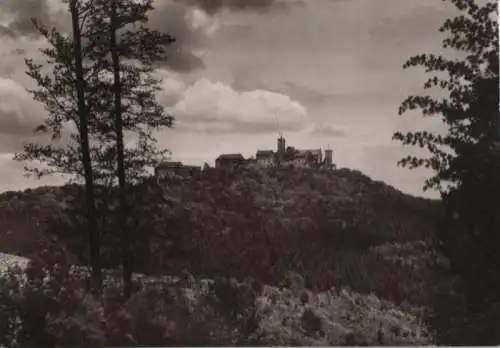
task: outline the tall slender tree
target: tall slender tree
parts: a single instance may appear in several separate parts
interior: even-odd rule
[[[147,28],[144,24],[147,23],[147,13],[153,9],[152,1],[112,0],[110,1],[96,1],[95,5],[99,8],[102,16],[93,18],[92,25],[95,29],[106,31],[108,40],[101,40],[101,46],[96,45],[95,57],[112,77],[108,82],[112,93],[112,103],[108,103],[103,109],[108,109],[110,117],[103,117],[98,128],[105,130],[102,134],[110,141],[110,150],[116,155],[116,177],[118,178],[119,194],[122,265],[124,285],[124,295],[129,298],[131,291],[131,280],[133,265],[133,255],[131,251],[131,226],[126,222],[130,209],[127,205],[127,183],[133,182],[133,177],[144,168],[145,164],[151,164],[164,155],[164,152],[155,150],[152,130],[162,127],[168,127],[172,125],[173,118],[165,114],[163,108],[156,102],[155,95],[160,81],[154,78],[152,74],[154,70],[153,63],[158,60],[165,59],[165,47],[174,41],[172,37]],[[124,130],[135,132],[139,139],[139,152],[135,152],[137,162],[135,164],[125,159],[135,156],[124,147]]]
[[[162,106],[157,103],[156,94],[160,89],[160,80],[154,77],[154,62],[166,58],[167,47],[174,39],[170,36],[147,28],[147,12],[153,9],[151,1],[117,1],[116,6],[116,46],[114,50],[119,56],[119,69],[114,65],[111,53],[111,13],[109,0],[68,0],[70,13],[78,16],[76,35],[81,39],[79,49],[80,53],[78,71],[75,62],[75,46],[73,37],[34,22],[38,29],[51,45],[42,51],[53,70],[45,73],[44,66],[27,59],[28,73],[38,84],[39,89],[32,91],[34,98],[44,103],[48,112],[48,118],[36,130],[51,135],[52,141],[47,145],[32,143],[26,144],[23,152],[16,154],[14,158],[20,161],[39,161],[44,167],[25,167],[27,173],[39,177],[58,173],[69,174],[78,179],[93,180],[92,184],[113,185],[117,176],[117,158],[119,158],[127,183],[136,183],[148,175],[148,168],[158,164],[168,151],[157,149],[153,131],[172,125],[173,117],[165,114]],[[137,137],[136,146],[125,146],[123,136],[126,131]],[[115,87],[119,88],[122,97],[120,103],[121,117],[116,117]],[[93,235],[90,249],[99,244],[97,228],[89,227],[86,232]],[[60,144],[63,132],[69,132],[69,140]],[[121,120],[123,133],[118,137],[117,122]],[[91,264],[95,263],[97,253],[91,251]],[[129,260],[124,269],[131,273],[132,266]],[[114,80],[115,70],[121,79],[118,84]],[[118,151],[117,138],[123,145],[122,150]],[[130,245],[125,239],[122,249]],[[73,124],[77,131],[71,130]],[[95,221],[90,225],[98,226]],[[88,208],[88,214],[94,216]]]
[[[82,45],[82,39],[86,34],[83,23],[92,10],[91,5],[87,2],[75,0],[67,1],[72,25],[72,36],[61,34],[54,29],[50,30],[44,25],[34,20],[33,23],[38,30],[47,40],[51,47],[41,50],[47,60],[53,67],[51,73],[43,73],[43,66],[36,64],[30,59],[26,59],[27,73],[37,84],[39,89],[29,90],[35,99],[43,103],[48,111],[48,117],[43,124],[36,128],[38,132],[51,134],[52,141],[61,140],[61,132],[67,122],[76,125],[77,131],[70,136],[71,140],[67,147],[58,147],[53,144],[45,145],[31,143],[24,145],[24,152],[16,154],[13,158],[20,161],[37,161],[49,166],[42,169],[35,167],[25,167],[27,174],[34,174],[39,178],[47,174],[60,173],[76,175],[84,179],[85,198],[84,202],[86,214],[93,288],[96,293],[100,292],[102,285],[102,278],[99,245],[99,235],[95,210],[94,177],[89,138],[89,107],[86,97],[86,82],[92,69],[85,69],[83,62],[84,56]]]
[[[74,47],[74,58],[75,86],[77,94],[77,102],[79,126],[79,132],[82,162],[84,170],[87,219],[88,219],[90,257],[92,268],[92,278],[94,282],[94,289],[101,291],[102,287],[102,280],[99,244],[99,232],[97,228],[97,218],[95,210],[94,179],[90,151],[88,125],[89,114],[88,116],[89,109],[86,104],[85,95],[85,81],[83,67],[81,24],[81,14],[82,7],[77,0],[69,0],[69,5],[72,23]]]
[[[122,265],[124,285],[124,295],[127,299],[131,294],[132,278],[132,266],[133,262],[132,258],[129,231],[126,224],[127,218],[126,179],[125,174],[124,151],[124,141],[122,119],[123,117],[121,108],[122,100],[122,94],[120,72],[121,73],[119,52],[117,45],[117,32],[119,28],[118,18],[117,0],[111,0],[110,21],[110,48],[114,81],[113,91],[114,93],[114,115],[115,121],[117,164],[117,174],[119,185],[119,194],[120,218],[122,237]]]

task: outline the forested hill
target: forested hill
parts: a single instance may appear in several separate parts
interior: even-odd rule
[[[211,277],[219,275],[233,276],[239,279],[250,276],[271,284],[282,278],[286,271],[295,271],[303,275],[307,286],[313,289],[325,289],[335,286],[350,286],[361,292],[375,292],[384,297],[399,301],[407,298],[416,284],[406,284],[403,278],[409,270],[393,268],[393,258],[410,256],[415,253],[424,258],[428,246],[425,242],[432,232],[439,206],[437,201],[409,196],[381,182],[374,181],[357,171],[342,169],[330,172],[301,169],[260,171],[247,170],[227,176],[188,181],[175,181],[159,187],[153,181],[136,187],[129,201],[134,203],[130,224],[134,228],[137,271],[153,274],[178,274],[185,268],[195,275]],[[40,250],[41,246],[50,241],[66,246],[77,263],[86,262],[78,195],[80,188],[74,184],[60,187],[42,187],[21,192],[7,192],[0,194],[0,251],[28,257]],[[119,264],[113,214],[113,193],[102,194],[99,208],[103,230],[103,248],[107,268]],[[380,252],[392,254],[380,256]]]

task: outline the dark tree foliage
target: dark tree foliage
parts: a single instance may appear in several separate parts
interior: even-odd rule
[[[161,80],[154,75],[154,62],[167,59],[167,47],[175,41],[172,36],[147,28],[148,12],[153,9],[153,0],[143,0],[139,1],[121,0],[115,2],[100,0],[92,0],[96,15],[89,18],[88,26],[93,34],[89,40],[90,58],[100,64],[100,78],[96,88],[105,93],[105,98],[101,98],[99,102],[100,117],[96,117],[95,126],[98,130],[100,142],[106,144],[103,153],[114,159],[118,156],[120,151],[117,146],[119,140],[116,114],[121,114],[121,126],[124,135],[134,135],[138,144],[134,147],[123,145],[125,174],[128,182],[137,182],[147,174],[146,169],[153,167],[167,154],[167,150],[157,150],[153,132],[162,128],[172,126],[173,117],[164,113],[164,109],[157,101],[156,94],[160,89]],[[116,176],[117,165],[115,160],[111,172]],[[117,90],[121,96],[116,98]]]
[[[410,168],[425,167],[433,169],[437,174],[426,181],[424,188],[444,189],[442,183],[459,181],[463,165],[460,154],[480,142],[491,141],[492,136],[498,136],[498,49],[497,2],[489,2],[482,6],[477,5],[473,0],[449,0],[464,14],[452,19],[447,19],[439,31],[451,34],[442,41],[444,48],[452,48],[467,54],[464,60],[453,60],[431,54],[424,54],[413,56],[404,64],[404,68],[423,66],[426,73],[447,74],[445,78],[437,76],[430,77],[424,85],[425,90],[435,87],[445,90],[450,94],[447,98],[439,99],[428,96],[411,96],[404,100],[399,110],[400,114],[413,110],[421,110],[426,117],[440,115],[448,130],[445,136],[425,131],[403,133],[395,132],[394,139],[401,141],[404,145],[419,146],[428,150],[432,155],[427,158],[409,156],[399,161],[400,165]]]
[[[127,224],[127,217],[130,212],[130,208],[127,203],[127,184],[133,183],[137,176],[144,173],[146,167],[156,164],[158,160],[164,156],[165,151],[158,151],[155,147],[156,140],[153,136],[153,131],[162,127],[172,126],[173,117],[165,114],[162,106],[158,104],[155,93],[159,90],[159,80],[153,77],[153,63],[161,59],[165,59],[165,47],[174,41],[171,36],[149,29],[145,26],[148,12],[153,9],[152,0],[141,1],[121,0],[105,1],[93,0],[94,8],[100,14],[90,18],[89,27],[93,29],[95,36],[89,40],[93,49],[92,58],[99,62],[101,72],[113,77],[101,79],[101,87],[109,87],[109,97],[101,101],[101,110],[105,113],[98,120],[97,128],[101,130],[101,140],[114,155],[113,172],[119,183],[119,205],[123,275],[125,297],[130,296],[133,261],[131,250],[131,228]],[[139,145],[134,153],[126,152],[123,132],[127,130],[132,131],[138,138]]]
[[[46,168],[25,167],[27,174],[33,174],[39,178],[45,175],[57,173],[70,174],[84,179],[85,185],[84,203],[85,202],[90,259],[92,267],[93,288],[98,292],[102,285],[101,266],[99,251],[99,236],[97,228],[97,220],[95,208],[94,171],[92,164],[89,124],[91,108],[85,92],[88,81],[92,81],[96,71],[93,67],[88,67],[84,65],[85,50],[83,46],[83,38],[88,34],[83,25],[85,18],[91,14],[93,9],[90,3],[81,2],[74,0],[67,1],[72,25],[72,35],[61,34],[54,29],[50,30],[45,26],[34,20],[33,24],[49,43],[51,47],[40,50],[47,59],[47,63],[52,66],[52,71],[48,73],[43,72],[43,65],[36,64],[30,59],[26,59],[27,73],[38,85],[38,89],[30,90],[35,100],[39,101],[44,104],[48,115],[43,124],[38,126],[36,132],[51,134],[52,144],[46,145],[31,143],[24,145],[24,152],[16,154],[14,158],[19,161],[39,161]],[[70,134],[69,143],[64,147],[55,146],[54,142],[61,140],[63,130],[69,123],[78,130]]]
[[[173,42],[173,37],[150,29],[146,26],[147,16],[143,13],[152,9],[151,1],[133,1],[134,6],[128,6],[120,21],[118,52],[121,59],[122,112],[124,133],[138,138],[135,144],[126,146],[124,150],[127,181],[140,181],[149,175],[147,169],[155,166],[169,151],[157,149],[153,131],[172,126],[173,117],[164,113],[162,106],[157,103],[156,94],[160,89],[161,80],[154,76],[153,63],[166,58],[168,44]],[[55,174],[63,174],[84,178],[84,170],[79,156],[80,140],[74,129],[80,127],[75,80],[74,52],[72,36],[47,27],[35,20],[35,25],[51,46],[41,51],[46,58],[46,64],[37,64],[31,59],[26,60],[28,70],[27,74],[35,80],[39,87],[31,91],[35,100],[44,103],[48,114],[43,123],[35,130],[39,133],[51,135],[51,144],[28,143],[22,153],[16,154],[15,159],[22,161],[39,162],[42,166],[26,168],[27,174],[39,177]],[[116,177],[116,135],[112,111],[114,106],[113,90],[113,71],[110,53],[109,35],[103,35],[109,26],[109,13],[104,12],[109,1],[93,0],[76,0],[81,18],[80,26],[82,41],[83,78],[88,115],[91,159],[93,166],[95,183],[107,184],[110,178]]]
[[[97,227],[97,218],[95,210],[95,200],[93,170],[91,159],[89,137],[89,115],[85,98],[85,86],[82,51],[82,41],[81,24],[84,20],[81,16],[81,12],[86,9],[80,7],[76,0],[69,0],[69,8],[72,20],[72,24],[74,47],[74,60],[75,82],[79,120],[79,142],[81,155],[81,159],[84,170],[85,186],[85,198],[88,222],[89,240],[91,264],[92,264],[93,286],[96,293],[100,293],[102,288],[102,278],[101,269],[99,233]]]
[[[412,57],[404,64],[404,68],[422,66],[427,73],[437,73],[425,83],[425,89],[436,87],[446,91],[447,97],[440,99],[429,96],[410,96],[400,105],[400,114],[410,110],[421,110],[425,116],[441,115],[447,129],[445,135],[422,131],[395,134],[394,139],[401,141],[404,145],[419,146],[428,150],[431,155],[427,158],[408,156],[397,163],[408,168],[424,167],[433,169],[436,174],[425,182],[424,189],[434,188],[441,192],[445,214],[438,222],[436,234],[436,245],[451,261],[451,270],[459,278],[458,297],[448,295],[443,309],[443,300],[437,307],[434,322],[439,332],[439,338],[446,344],[499,344],[500,337],[489,323],[498,322],[500,310],[491,311],[500,300],[500,256],[496,249],[500,242],[500,228],[499,101],[498,11],[496,2],[489,1],[480,5],[472,0],[449,0],[462,14],[454,18],[447,19],[439,31],[450,34],[443,40],[443,47],[459,51],[464,58],[453,60],[430,54],[423,54]],[[455,318],[445,329],[439,320],[451,316]],[[460,307],[457,311],[452,313],[452,307]]]
[[[51,47],[42,50],[50,70],[43,65],[27,60],[28,74],[38,83],[38,89],[31,91],[35,99],[45,104],[48,116],[36,131],[52,136],[50,144],[27,143],[22,153],[16,154],[15,159],[21,161],[39,162],[42,166],[26,167],[26,173],[38,177],[54,174],[68,174],[73,178],[86,180],[86,192],[93,192],[93,185],[113,186],[119,177],[122,196],[121,202],[125,201],[125,183],[137,183],[149,176],[148,169],[157,165],[169,151],[157,149],[153,131],[172,126],[173,117],[165,114],[163,107],[157,103],[156,93],[160,90],[161,81],[154,76],[154,63],[166,58],[167,46],[175,40],[169,35],[160,33],[147,27],[147,13],[153,9],[152,0],[136,1],[73,0],[66,1],[73,20],[73,34],[69,35],[35,22],[37,28],[47,40]],[[111,214],[109,208],[96,211],[91,209],[95,204],[92,195],[87,194],[85,200],[89,202],[89,232],[94,234],[89,243],[99,246],[96,220],[106,220],[105,214]],[[136,140],[134,145],[125,145],[124,135],[131,135]],[[129,275],[132,267],[129,254],[126,268]],[[131,212],[124,209],[121,214],[123,221]],[[107,206],[109,196],[98,197]],[[125,239],[123,249],[129,244]]]

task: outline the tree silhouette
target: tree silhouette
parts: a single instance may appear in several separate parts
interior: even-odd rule
[[[403,145],[418,146],[429,151],[431,156],[427,158],[419,158],[415,156],[408,156],[400,160],[397,164],[411,169],[423,166],[434,170],[436,174],[425,182],[424,189],[435,188],[446,194],[447,188],[441,184],[459,182],[464,165],[461,161],[461,153],[471,148],[477,148],[477,143],[492,145],[492,142],[498,139],[498,29],[496,21],[498,11],[496,2],[488,2],[481,7],[472,0],[449,0],[460,10],[466,13],[455,18],[447,19],[439,31],[451,33],[443,41],[443,47],[467,53],[466,58],[462,60],[452,60],[431,54],[424,54],[413,56],[404,64],[404,68],[423,66],[426,73],[445,73],[448,77],[431,76],[424,85],[425,90],[436,87],[448,92],[448,98],[439,99],[428,96],[411,96],[404,100],[399,109],[400,115],[408,111],[420,109],[426,117],[440,115],[447,128],[446,136],[426,131],[408,132],[404,134],[397,131],[392,138],[401,141]]]
[[[14,159],[20,161],[37,161],[46,167],[41,169],[36,167],[25,166],[26,175],[34,175],[38,178],[55,173],[71,174],[84,179],[85,185],[85,193],[84,204],[86,208],[86,216],[93,284],[94,291],[99,292],[102,285],[101,265],[99,247],[99,233],[97,227],[97,219],[95,209],[95,199],[94,184],[95,178],[91,155],[91,146],[89,136],[89,127],[92,109],[86,90],[89,84],[95,77],[95,70],[91,67],[83,65],[86,53],[82,43],[83,39],[88,33],[83,25],[84,20],[93,10],[91,4],[73,0],[67,1],[72,23],[72,36],[61,34],[54,29],[50,30],[44,25],[34,20],[33,24],[49,43],[51,47],[40,50],[52,67],[51,73],[43,73],[43,66],[36,64],[30,59],[24,60],[28,69],[27,75],[36,81],[39,88],[35,90],[30,90],[35,100],[42,102],[48,112],[48,116],[42,125],[37,126],[36,132],[50,134],[53,142],[48,145],[42,145],[35,143],[24,144],[24,152],[15,154]],[[61,134],[63,129],[68,123],[76,126],[77,131],[70,134],[70,139],[69,143],[61,147],[54,145],[55,141],[61,140]]]
[[[162,106],[157,103],[156,94],[160,89],[160,80],[154,77],[154,63],[166,58],[166,47],[173,42],[173,38],[146,27],[148,11],[152,10],[152,0],[138,2],[122,0],[114,2],[99,0],[69,0],[68,6],[73,19],[73,37],[46,27],[34,21],[37,28],[51,44],[50,48],[42,50],[53,70],[46,73],[43,66],[26,59],[28,74],[39,84],[39,89],[32,92],[35,99],[44,103],[49,114],[47,118],[37,131],[51,135],[53,141],[50,145],[26,144],[23,152],[15,155],[15,159],[21,161],[38,161],[44,165],[43,169],[26,167],[27,174],[32,174],[38,177],[58,173],[68,174],[85,180],[91,249],[93,268],[97,269],[98,252],[93,249],[98,248],[97,213],[94,208],[94,198],[87,192],[93,192],[93,184],[113,185],[119,179],[121,197],[122,245],[126,276],[126,288],[130,284],[131,260],[127,230],[124,226],[130,209],[126,210],[127,191],[124,183],[138,183],[148,175],[148,169],[159,163],[168,151],[157,149],[153,132],[163,127],[172,127],[173,117],[165,114]],[[128,132],[137,137],[135,146],[124,146],[124,132]],[[55,144],[55,140],[60,140],[63,130],[70,133],[68,144]],[[67,131],[67,125],[76,126],[77,132]]]
[[[94,52],[93,57],[112,78],[102,81],[104,85],[108,84],[111,95],[101,103],[102,110],[108,110],[108,118],[104,113],[98,128],[103,136],[102,140],[109,144],[108,150],[113,152],[115,159],[115,174],[118,179],[119,191],[119,206],[124,292],[125,297],[130,297],[133,266],[133,257],[131,249],[131,227],[126,225],[131,208],[127,203],[127,185],[137,181],[137,175],[144,172],[147,167],[154,166],[166,153],[155,148],[156,139],[152,136],[152,131],[164,127],[172,127],[173,117],[165,114],[162,106],[158,104],[155,93],[159,90],[159,81],[153,77],[153,63],[165,58],[166,46],[174,41],[172,36],[148,29],[145,25],[148,19],[147,14],[153,9],[152,0],[138,2],[130,0],[94,0],[94,8],[99,10],[100,15],[91,17],[88,24],[98,35],[99,39],[90,41]],[[127,154],[124,142],[124,133],[127,129],[139,137],[139,147],[133,155]],[[131,161],[126,158],[134,157]]]
[[[448,97],[441,99],[425,96],[409,96],[400,107],[399,113],[420,109],[425,116],[441,115],[447,130],[445,135],[422,131],[394,134],[394,139],[401,141],[404,145],[417,146],[427,149],[432,155],[426,159],[408,155],[397,163],[408,168],[424,167],[434,169],[435,175],[425,181],[424,189],[437,189],[441,193],[445,213],[438,223],[436,234],[436,245],[451,261],[452,270],[460,279],[458,290],[464,301],[465,310],[452,314],[451,308],[459,304],[449,302],[442,313],[437,313],[434,318],[435,322],[441,317],[459,317],[450,328],[437,327],[444,344],[498,344],[500,337],[491,324],[498,321],[500,311],[490,312],[490,304],[500,301],[500,258],[496,248],[500,242],[500,171],[498,159],[499,125],[499,75],[497,3],[489,1],[480,6],[472,0],[449,0],[463,13],[455,18],[447,19],[439,31],[450,34],[443,41],[443,48],[451,48],[466,54],[464,59],[452,60],[430,54],[423,54],[412,57],[404,64],[404,68],[422,65],[427,73],[445,73],[446,77],[438,76],[430,77],[424,85],[425,89],[436,87],[448,92]]]

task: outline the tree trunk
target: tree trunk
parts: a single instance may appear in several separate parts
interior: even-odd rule
[[[110,49],[111,53],[114,77],[114,109],[117,153],[117,173],[119,184],[120,225],[122,236],[121,243],[123,280],[124,284],[123,292],[125,297],[129,298],[131,294],[132,284],[132,267],[133,263],[130,245],[130,237],[127,222],[126,191],[126,184],[124,160],[124,149],[121,100],[120,61],[117,44],[116,35],[118,25],[117,20],[117,0],[112,0],[111,5],[111,13],[110,38],[111,42]]]
[[[81,38],[78,3],[78,0],[70,0],[70,8],[72,23],[74,46],[74,53],[76,78],[75,82],[77,93],[79,121],[79,131],[82,161],[84,170],[85,184],[85,202],[88,225],[90,260],[92,271],[92,285],[94,293],[100,295],[102,292],[102,275],[100,255],[100,245],[95,206],[95,196],[94,189],[93,172],[90,153],[88,130],[88,112],[85,100],[85,82],[83,72]]]

